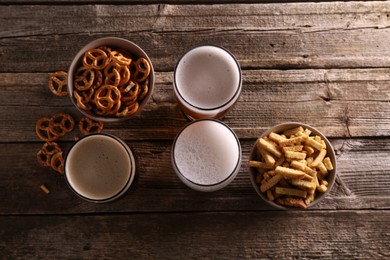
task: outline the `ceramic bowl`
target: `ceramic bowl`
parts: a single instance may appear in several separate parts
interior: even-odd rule
[[[323,193],[317,191],[315,199],[306,207],[308,208],[313,207],[326,197],[332,188],[335,181],[337,169],[337,164],[334,150],[331,144],[324,134],[315,128],[309,125],[297,122],[290,122],[277,125],[269,129],[262,134],[259,138],[267,136],[272,132],[280,134],[287,130],[297,127],[301,126],[305,129],[309,129],[311,132],[311,136],[316,135],[320,136],[325,143],[327,148],[327,152],[326,157],[329,157],[333,165],[333,170],[329,171],[329,172],[326,178],[328,184],[329,182],[327,191]],[[250,178],[252,185],[260,197],[267,203],[272,206],[276,208],[285,210],[292,209],[296,209],[298,208],[281,205],[273,201],[271,201],[267,198],[266,193],[262,193],[260,190],[260,185],[256,183],[256,178],[257,172],[256,168],[249,167]],[[250,156],[250,160],[257,160],[257,153],[256,142],[252,148]]]
[[[134,43],[128,40],[122,38],[112,37],[107,37],[94,40],[86,45],[77,53],[72,62],[68,70],[68,81],[67,79],[69,95],[72,102],[79,111],[84,115],[94,120],[104,122],[116,122],[125,120],[130,118],[139,114],[147,103],[151,96],[154,88],[155,77],[152,63],[150,59],[144,50],[140,47]],[[148,79],[149,79],[148,92],[144,99],[139,103],[139,107],[136,113],[135,113],[130,116],[121,117],[111,116],[102,116],[95,113],[91,110],[87,111],[82,109],[77,106],[77,102],[73,92],[74,88],[74,84],[75,74],[78,68],[82,67],[82,59],[84,55],[87,51],[102,46],[107,46],[113,49],[120,49],[125,51],[131,55],[135,59],[141,58],[145,58],[149,62],[151,70]]]

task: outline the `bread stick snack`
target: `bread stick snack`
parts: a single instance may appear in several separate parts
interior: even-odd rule
[[[327,191],[329,186],[328,176],[330,172],[335,169],[332,161],[327,153],[327,147],[325,141],[320,136],[313,134],[311,130],[303,126],[299,126],[280,132],[270,132],[268,136],[264,136],[258,139],[255,146],[256,151],[248,162],[248,166],[257,170],[252,172],[256,181],[256,185],[265,198],[278,204],[289,207],[307,208],[315,199],[318,195]]]
[[[276,146],[272,143],[262,138],[261,137],[258,141],[258,145],[272,155],[273,155],[278,158],[280,158],[282,154],[280,150],[279,150],[277,146]]]

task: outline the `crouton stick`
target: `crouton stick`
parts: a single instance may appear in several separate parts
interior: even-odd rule
[[[306,209],[307,206],[303,200],[304,199],[298,198],[287,197],[283,198],[278,198],[276,201],[277,203],[281,205],[297,207],[301,208]]]
[[[285,154],[285,156],[287,159],[302,160],[306,158],[306,153],[291,151],[286,151]]]
[[[260,188],[261,192],[264,192],[268,190],[274,186],[281,180],[283,176],[279,174],[276,174],[276,175],[272,177],[269,181],[262,184]]]
[[[307,138],[305,141],[305,145],[306,144],[314,148],[319,151],[323,150],[321,149],[326,149],[326,145],[321,144],[323,143],[318,142],[311,138]]]
[[[284,178],[289,179],[296,179],[294,178],[300,179],[304,177],[305,176],[305,172],[302,171],[289,168],[280,166],[279,166],[275,168],[275,172],[278,174],[284,175],[283,176]]]
[[[303,171],[312,176],[316,173],[316,171],[302,163],[294,160],[290,164],[293,168]]]
[[[250,167],[254,167],[268,169],[273,169],[273,167],[272,166],[268,166],[265,162],[255,161],[251,161],[253,160],[249,161],[248,162],[248,166]]]
[[[314,160],[310,165],[310,167],[317,167],[320,162],[322,162],[327,152],[325,149],[322,149],[315,159]]]
[[[274,166],[276,161],[274,157],[271,154],[260,147],[259,150],[260,153],[262,157],[265,161],[266,165],[272,167]]]
[[[286,139],[286,138],[280,135],[273,132],[271,132],[268,137],[273,141],[278,143],[278,142]]]
[[[267,151],[273,155],[278,158],[280,158],[282,155],[281,151],[279,151],[278,147],[277,147],[270,142],[265,140],[266,139],[260,138],[258,141],[258,145],[262,148]]]
[[[279,145],[282,147],[289,146],[293,145],[300,144],[306,140],[307,139],[311,139],[304,135],[300,135],[302,136],[295,137],[288,139],[284,139],[286,140],[279,141]]]
[[[284,195],[295,196],[305,198],[307,197],[307,192],[299,189],[290,188],[276,187],[275,189],[275,193],[280,195]]]

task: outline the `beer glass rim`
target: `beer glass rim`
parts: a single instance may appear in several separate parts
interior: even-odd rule
[[[174,70],[173,80],[174,84],[174,88],[181,100],[191,107],[198,109],[202,111],[211,111],[223,108],[224,107],[233,101],[239,94],[241,90],[242,86],[242,72],[241,67],[238,61],[231,51],[230,51],[226,48],[218,45],[210,44],[203,44],[191,48],[183,54],[176,64]],[[177,69],[179,65],[185,56],[192,51],[202,47],[213,47],[218,48],[224,51],[232,57],[237,66],[237,67],[239,74],[238,85],[232,97],[221,105],[215,107],[209,108],[205,108],[198,106],[194,105],[189,102],[184,98],[179,90],[176,79],[176,75]]]
[[[227,181],[232,181],[232,177],[238,173],[240,166],[242,155],[242,151],[240,142],[237,136],[233,130],[225,123],[217,119],[211,119],[206,118],[202,119],[198,119],[188,123],[179,131],[174,140],[172,147],[171,155],[175,170],[176,173],[180,174],[184,179],[190,183],[195,186],[202,187],[207,187],[209,188],[221,185],[225,183],[228,184]],[[175,157],[175,153],[174,153],[176,145],[178,138],[182,133],[185,129],[186,130],[190,125],[198,123],[202,121],[213,121],[222,125],[231,132],[237,143],[238,151],[238,156],[236,164],[233,170],[223,180],[212,184],[201,184],[193,181],[186,177],[179,169],[176,162]]]
[[[131,150],[124,141],[117,137],[113,135],[105,133],[92,133],[82,137],[72,144],[67,153],[64,160],[64,174],[65,180],[69,188],[79,197],[87,201],[98,203],[103,203],[112,201],[118,198],[124,194],[130,186],[133,181],[135,173],[135,165],[134,156]],[[124,149],[128,155],[130,160],[130,164],[131,168],[129,177],[122,189],[113,195],[107,198],[101,199],[94,199],[87,197],[83,195],[73,188],[68,178],[66,169],[66,165],[68,157],[72,150],[80,141],[93,137],[94,136],[105,136],[110,138],[114,140],[120,144]]]

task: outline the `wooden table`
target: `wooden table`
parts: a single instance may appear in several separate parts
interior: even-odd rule
[[[202,4],[191,1],[170,1],[166,4],[157,4],[153,1],[81,1],[54,0],[14,1],[0,0],[0,139],[0,258],[49,259],[72,258],[111,259],[187,259],[210,258],[233,259],[249,258],[306,259],[316,258],[333,259],[384,259],[390,257],[390,42],[390,2],[384,2],[263,3],[225,4],[232,1],[212,1]],[[78,120],[81,116],[67,97],[56,97],[49,91],[47,82],[50,74],[59,70],[67,70],[74,55],[87,43],[94,39],[107,36],[123,37],[137,43],[150,55],[156,71],[155,92],[140,116],[125,122],[107,124],[104,131],[124,139],[135,153],[138,170],[137,181],[122,198],[112,203],[98,204],[83,201],[71,192],[61,175],[38,165],[35,156],[43,143],[34,133],[34,124],[41,117],[60,112],[69,112]],[[223,119],[239,136],[244,154],[240,173],[228,187],[213,193],[196,192],[183,185],[173,171],[170,159],[172,141],[178,131],[188,122],[175,102],[172,86],[172,71],[179,58],[192,47],[206,43],[220,45],[230,50],[237,58],[243,69],[243,92],[235,108]],[[272,125],[289,121],[297,121],[312,125],[325,133],[335,148],[339,168],[336,182],[329,196],[311,210],[281,211],[273,209],[260,199],[250,184],[247,163],[251,147],[258,136]],[[81,134],[76,129],[58,141],[66,151]],[[43,183],[51,190],[47,195],[39,189]]]

